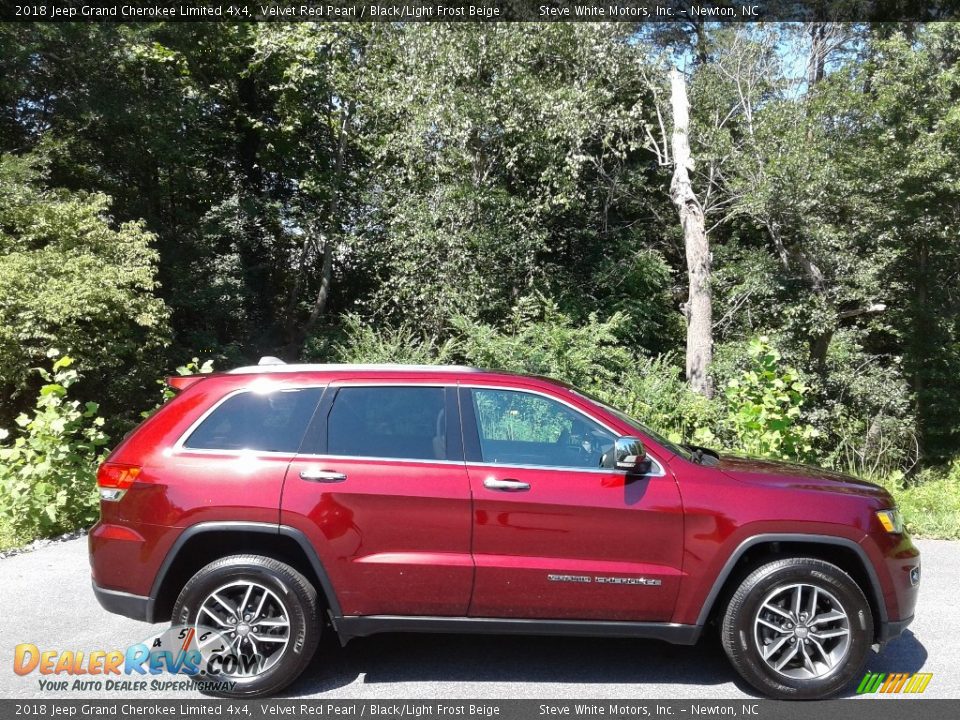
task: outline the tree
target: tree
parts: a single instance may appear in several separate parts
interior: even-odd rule
[[[44,361],[50,347],[69,348],[80,370],[89,371],[88,389],[97,393],[109,384],[112,396],[106,406],[112,409],[123,406],[148,378],[153,378],[159,371],[156,357],[168,340],[168,311],[163,302],[155,297],[157,252],[150,246],[155,238],[138,223],[126,223],[114,228],[108,217],[109,197],[42,188],[42,164],[37,158],[0,155],[0,382],[4,396],[14,399],[1,408],[5,422],[25,403],[32,368]]]
[[[643,58],[627,29],[619,26],[557,25],[536,29],[521,25],[408,25],[378,38],[367,61],[382,72],[363,83],[361,140],[371,163],[362,216],[357,218],[350,243],[353,261],[376,280],[369,296],[359,298],[360,310],[382,322],[397,324],[414,321],[432,335],[449,329],[449,319],[460,314],[492,323],[507,317],[520,298],[538,290],[561,300],[564,307],[581,319],[596,309],[608,314],[620,304],[635,304],[630,313],[644,323],[634,331],[645,345],[655,347],[673,334],[664,282],[670,271],[652,245],[661,237],[656,226],[637,220],[651,215],[649,160],[640,148],[638,116],[647,110],[636,101],[644,89],[638,77],[621,70]]]
[[[689,288],[688,300],[683,309],[687,322],[686,375],[691,388],[710,398],[713,391],[709,372],[713,348],[712,321],[711,258],[702,205],[693,190],[689,174],[694,168],[688,135],[690,131],[689,108],[684,77],[676,68],[670,74],[671,89],[673,171],[669,194],[677,210],[684,237]]]

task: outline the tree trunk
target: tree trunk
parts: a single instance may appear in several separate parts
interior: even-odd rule
[[[810,53],[807,70],[808,92],[823,80],[829,51],[829,24],[813,22],[809,24],[807,31],[810,38]],[[813,366],[819,373],[825,373],[830,345],[834,336],[835,326],[819,331],[813,331],[809,338],[810,358]],[[796,251],[800,264],[811,283],[814,296],[826,300],[827,290],[826,280],[822,271],[815,261],[811,258],[801,245]],[[813,126],[809,125],[807,132],[808,141],[813,142]]]
[[[320,286],[307,319],[301,326],[296,327],[296,303],[300,293],[301,277],[299,271],[288,300],[286,332],[288,340],[284,353],[287,358],[294,360],[299,357],[306,339],[324,313],[330,296],[332,281],[333,245],[336,235],[336,228],[340,220],[338,216],[343,188],[345,173],[345,159],[352,117],[350,105],[346,105],[340,111],[340,129],[330,198],[326,209],[324,222],[325,230],[322,234],[322,263],[320,277]],[[313,241],[305,239],[300,258],[302,264],[307,256],[308,243]]]
[[[684,237],[689,286],[688,300],[684,307],[687,324],[686,373],[687,380],[692,390],[711,398],[713,389],[709,371],[713,348],[712,326],[711,256],[702,206],[693,190],[689,174],[693,167],[688,134],[689,126],[689,109],[684,76],[674,69],[671,73],[671,100],[673,119],[672,143],[674,170],[670,191],[671,199],[677,208]]]
[[[811,49],[807,72],[808,85],[812,88],[824,78],[828,51],[828,27],[826,23],[811,23],[808,30],[811,42]]]

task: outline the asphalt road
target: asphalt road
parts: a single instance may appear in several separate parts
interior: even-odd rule
[[[306,673],[284,694],[289,697],[385,699],[559,698],[570,699],[740,699],[756,696],[729,667],[718,641],[711,634],[694,647],[680,647],[654,641],[598,639],[432,635],[393,635],[356,639],[343,649],[329,637]],[[0,698],[44,698],[36,675],[18,676],[12,671],[15,644],[29,641],[42,649],[121,650],[158,632],[161,627],[124,619],[101,610],[90,589],[85,537],[0,560]],[[908,631],[868,661],[868,670],[882,672],[934,672],[925,697],[960,698],[960,601],[960,542],[917,541],[923,555],[923,581],[916,620]],[[127,696],[139,698],[180,698],[201,697],[194,690]],[[108,692],[53,692],[45,697],[118,697]]]

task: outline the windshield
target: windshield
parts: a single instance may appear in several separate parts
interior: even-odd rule
[[[570,388],[573,392],[615,416],[639,432],[651,438],[666,449],[688,460],[692,457],[690,451],[671,441],[658,432],[652,429],[623,412],[592,396],[578,389]]]

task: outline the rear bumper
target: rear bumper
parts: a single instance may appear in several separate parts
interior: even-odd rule
[[[124,592],[103,588],[92,582],[93,591],[100,605],[107,611],[141,621],[148,621],[149,598]]]

